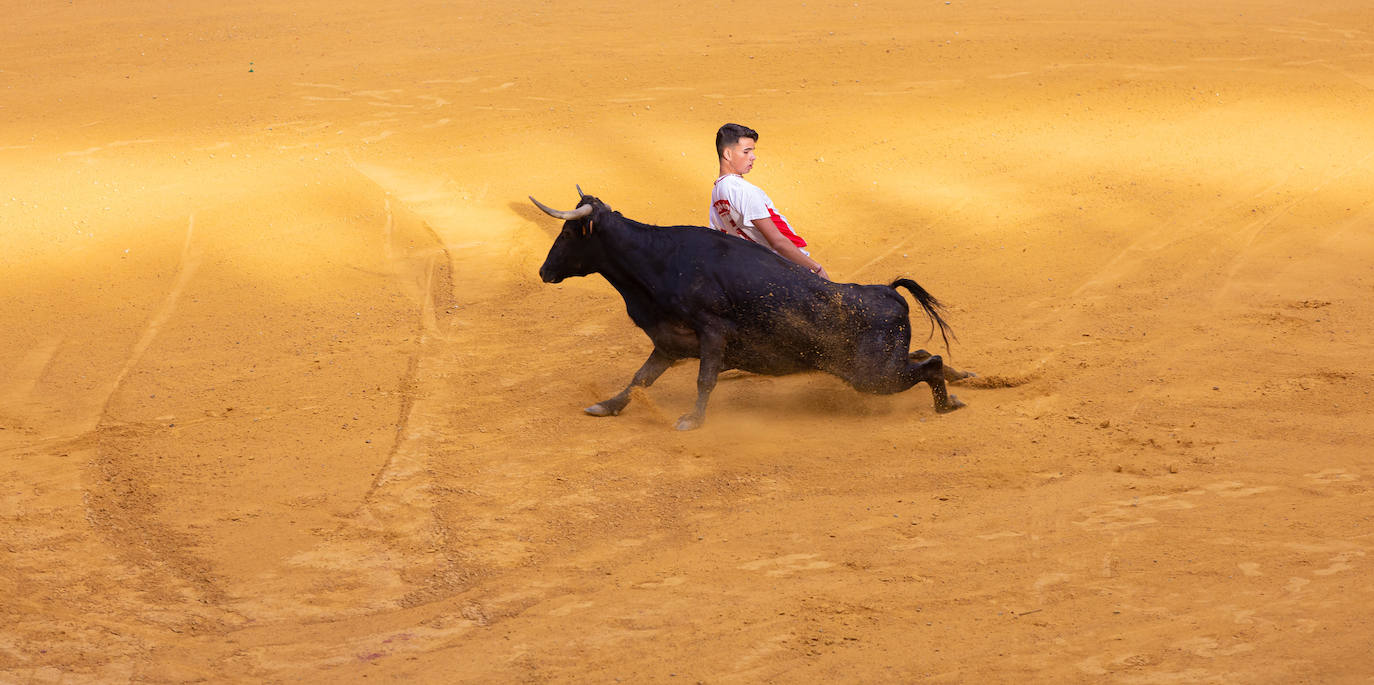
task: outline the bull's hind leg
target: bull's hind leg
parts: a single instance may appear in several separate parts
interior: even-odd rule
[[[601,417],[618,415],[630,401],[630,392],[637,387],[648,387],[675,361],[655,349],[634,376],[630,383],[622,392],[611,398],[588,407],[584,411],[588,414]]]
[[[978,376],[972,372],[958,370],[947,364],[943,364],[943,373],[944,377],[947,382],[953,382]],[[911,352],[908,356],[909,360],[915,362],[922,362],[933,356],[924,349],[919,349]]]
[[[931,387],[935,409],[938,413],[947,413],[965,406],[957,397],[948,394],[941,356],[928,356],[923,362],[914,362],[904,355],[893,355],[879,367],[870,367],[862,373],[845,377],[857,390],[878,394],[892,394],[902,392],[921,382],[925,382]]]
[[[942,358],[938,355],[933,355],[918,363],[908,360],[907,366],[903,373],[906,380],[910,380],[911,385],[924,381],[930,386],[933,396],[935,410],[939,413],[948,413],[966,405],[948,392],[946,386],[946,377]]]

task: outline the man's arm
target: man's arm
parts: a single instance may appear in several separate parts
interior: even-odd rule
[[[769,246],[780,255],[829,281],[829,275],[820,264],[806,255],[781,233],[769,219],[756,219],[752,222],[768,242]]]

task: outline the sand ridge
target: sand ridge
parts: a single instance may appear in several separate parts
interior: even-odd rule
[[[388,681],[997,682],[1362,682],[1368,679],[1369,529],[1370,294],[1374,284],[1374,138],[1366,117],[1374,95],[1374,13],[1359,3],[1152,3],[1136,7],[1043,1],[1017,7],[881,2],[613,6],[420,2],[397,8],[346,2],[14,6],[0,45],[0,266],[6,294],[0,306],[0,518],[0,681]],[[570,206],[575,182],[634,219],[659,224],[704,223],[714,127],[735,120],[763,131],[753,180],[768,190],[836,279],[872,282],[908,275],[947,303],[959,339],[947,355],[981,377],[955,390],[969,407],[937,417],[922,386],[895,397],[864,396],[825,376],[724,376],[700,432],[670,430],[695,395],[695,365],[680,363],[615,419],[592,419],[579,410],[618,391],[650,351],[613,290],[598,277],[542,285],[536,272],[558,227],[524,198]]]

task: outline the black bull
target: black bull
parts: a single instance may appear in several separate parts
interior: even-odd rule
[[[946,372],[941,357],[909,352],[911,330],[908,305],[894,287],[906,287],[944,337],[950,330],[940,315],[941,304],[914,281],[899,278],[889,286],[832,283],[758,245],[705,227],[654,227],[624,218],[594,196],[582,195],[576,210],[556,211],[530,198],[543,212],[566,221],[539,272],[543,281],[551,283],[599,272],[623,296],[629,316],[651,339],[655,349],[622,392],[584,410],[596,416],[618,415],[629,402],[632,388],[650,386],[674,361],[699,357],[698,394],[694,410],[678,419],[679,431],[702,426],[707,402],[721,372],[733,368],[772,376],[817,369],[839,377],[861,392],[895,394],[924,381],[931,387],[936,412],[945,413],[965,406],[946,390]]]

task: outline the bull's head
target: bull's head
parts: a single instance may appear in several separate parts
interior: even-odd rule
[[[595,214],[610,210],[598,198],[584,194],[578,186],[580,201],[575,209],[566,211],[552,209],[530,196],[531,201],[540,209],[550,216],[564,220],[564,224],[540,269],[541,279],[547,283],[558,283],[566,278],[584,276],[596,272],[600,266],[602,251],[600,242],[592,237],[595,230]]]

